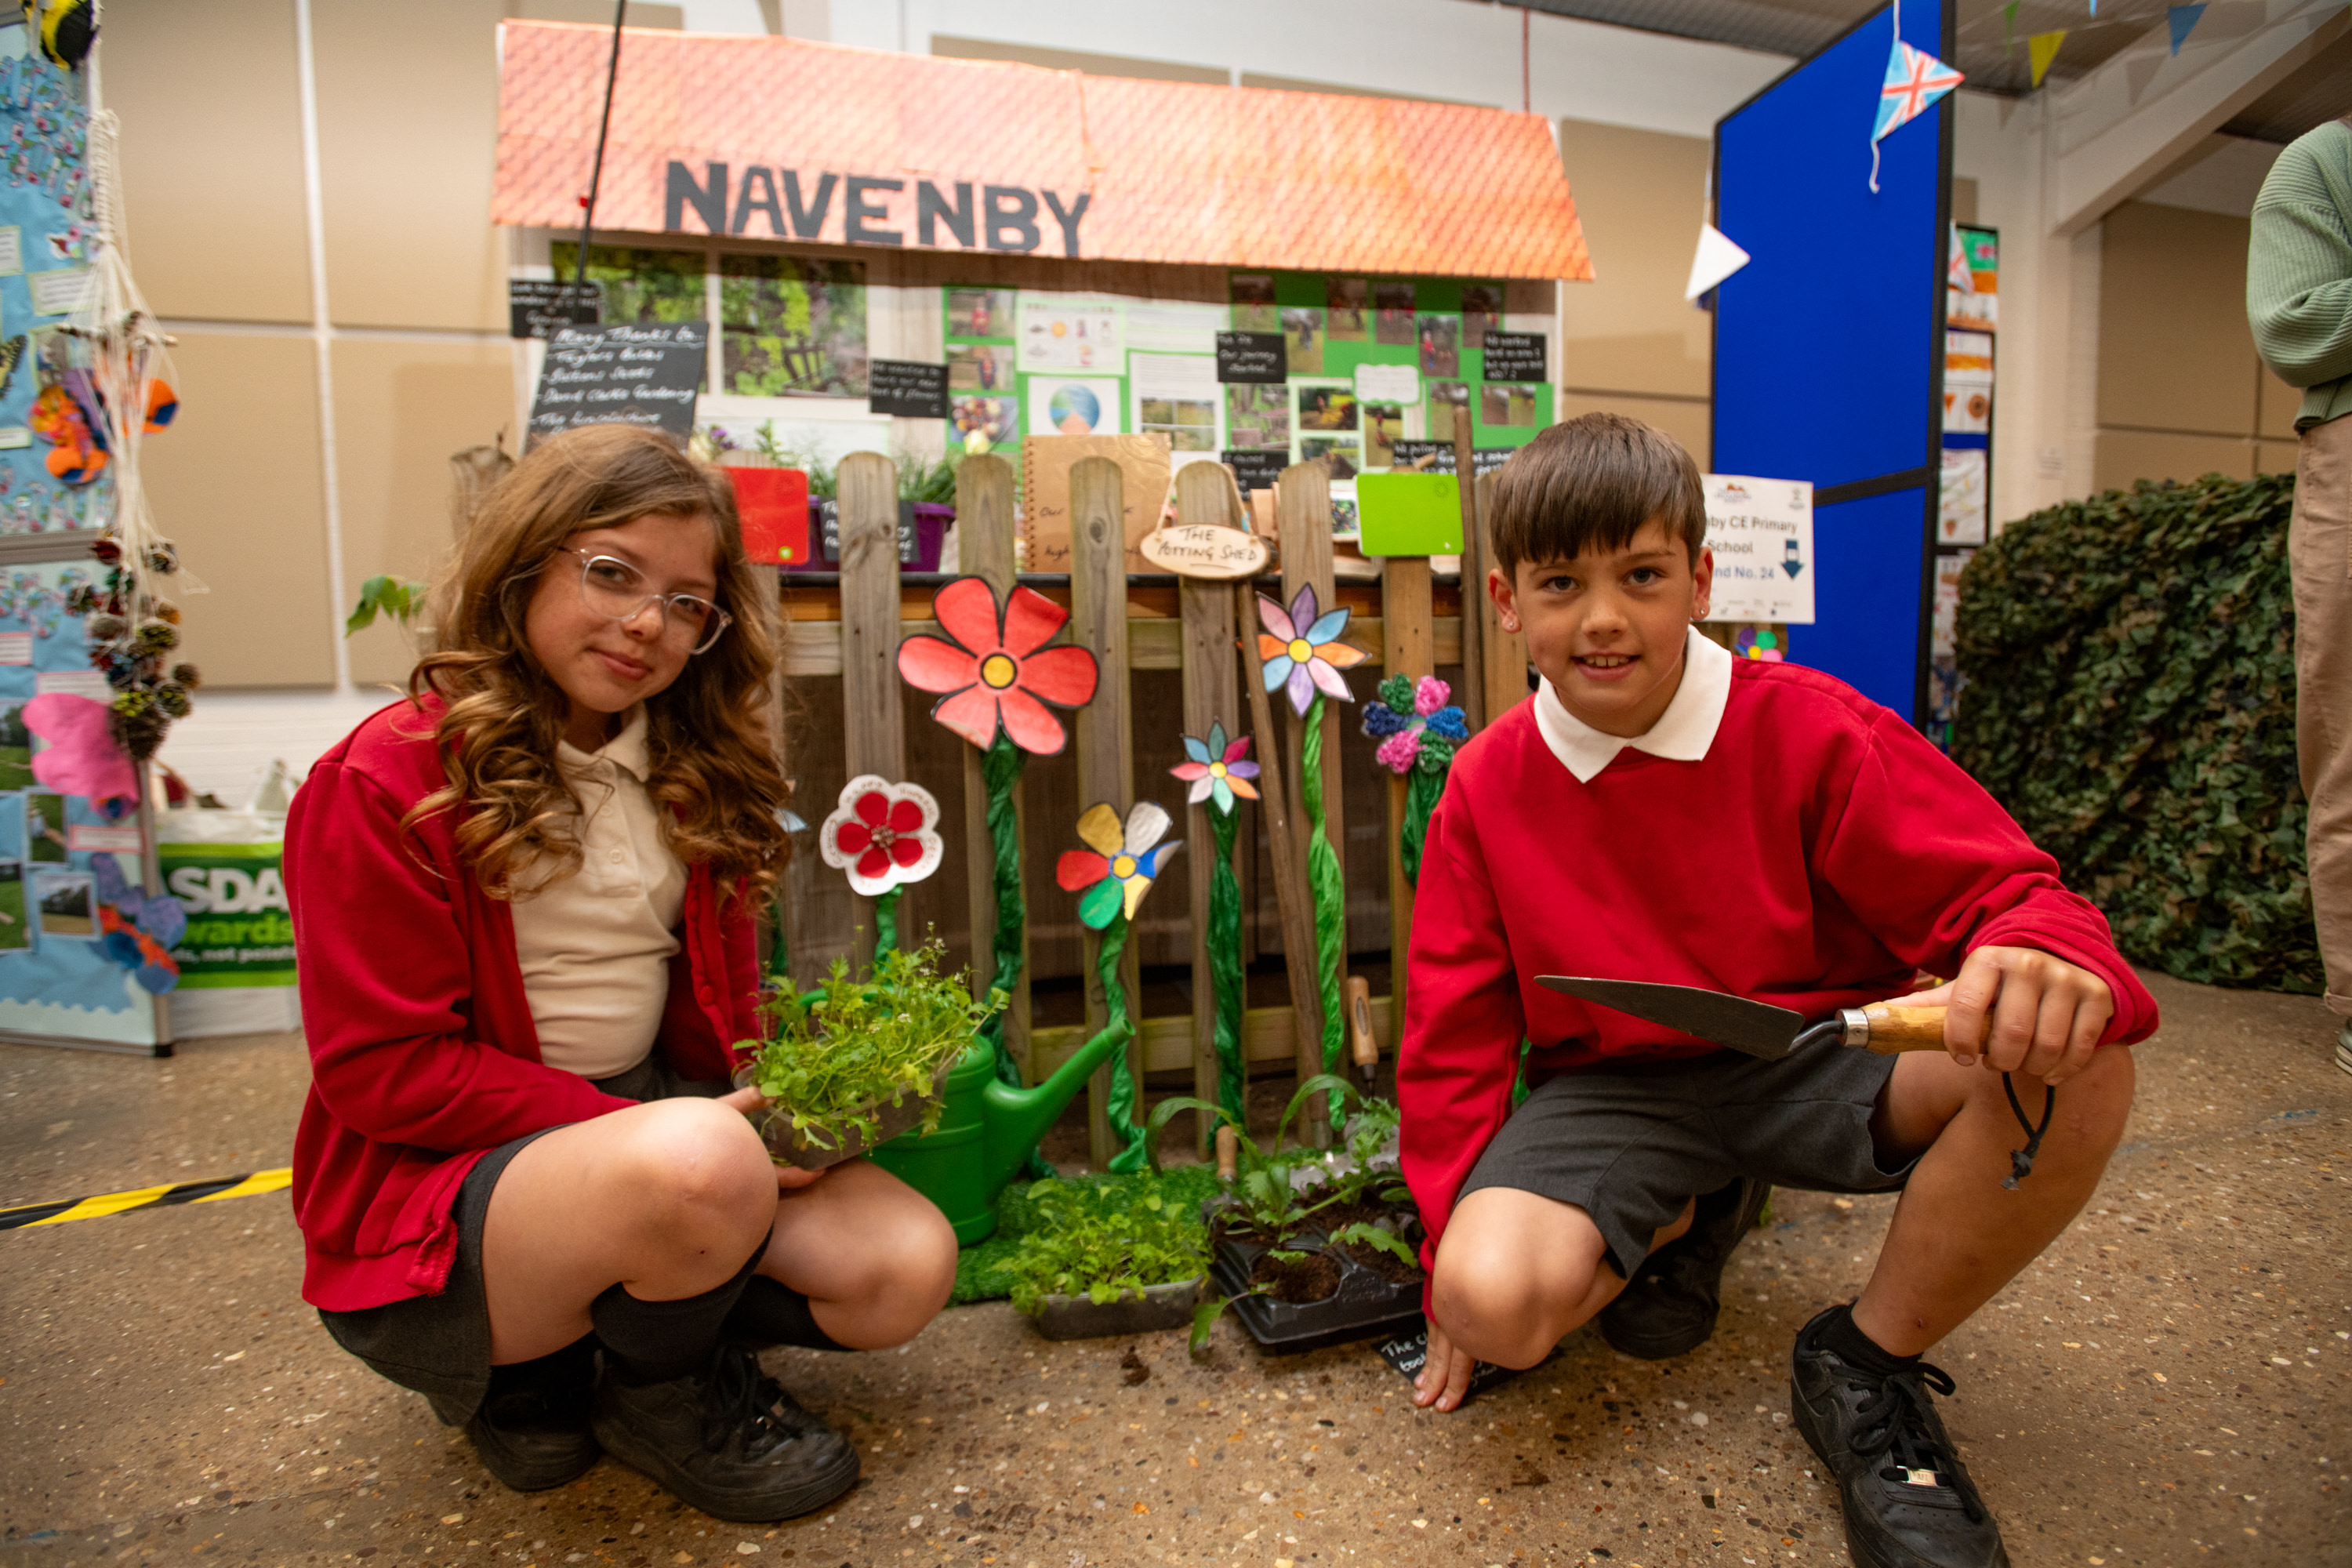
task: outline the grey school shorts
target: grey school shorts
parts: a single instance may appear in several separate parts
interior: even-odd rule
[[[1527,1191],[1584,1209],[1601,1231],[1612,1268],[1628,1279],[1647,1255],[1655,1232],[1677,1217],[1685,1201],[1748,1176],[1778,1186],[1849,1194],[1878,1193],[1902,1188],[1915,1161],[1890,1172],[1878,1164],[1868,1123],[1896,1058],[1826,1043],[1770,1063],[1729,1049],[1695,1059],[1627,1064],[1560,1074],[1541,1084],[1511,1115],[1482,1154],[1459,1195],[1491,1186]]]
[[[439,1420],[453,1426],[469,1421],[488,1391],[490,1371],[490,1336],[481,1252],[483,1228],[494,1187],[511,1158],[553,1127],[513,1140],[488,1151],[465,1178],[453,1203],[453,1215],[458,1229],[458,1252],[442,1292],[352,1311],[319,1310],[322,1323],[338,1343],[380,1375],[425,1395]],[[728,1080],[684,1080],[673,1072],[658,1047],[646,1061],[620,1075],[591,1081],[606,1094],[642,1102],[681,1096],[714,1098],[730,1091]]]

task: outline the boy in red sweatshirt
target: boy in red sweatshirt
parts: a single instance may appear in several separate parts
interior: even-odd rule
[[[1863,1565],[1989,1568],[2008,1563],[2000,1537],[1931,1405],[1953,1382],[1918,1358],[2000,1289],[2063,1231],[2093,1191],[2126,1121],[2134,1074],[2128,1047],[2157,1026],[2155,1004],[2114,947],[2108,926],[1991,798],[1898,716],[1827,676],[1790,664],[1737,660],[1692,628],[1708,611],[1711,574],[1699,473],[1679,445],[1640,421],[1595,414],[1545,431],[1501,470],[1491,517],[1494,596],[1506,630],[1523,631],[1542,685],[1461,750],[1431,826],[1419,884],[1398,1075],[1403,1171],[1428,1228],[1429,1352],[1416,1402],[1455,1408],[1475,1360],[1527,1368],[1589,1318],[1619,1351],[1654,1359],[1693,1349],[1713,1331],[1723,1266],[1772,1185],[1903,1195],[1864,1292],[1808,1322],[1793,1348],[1794,1415],[1808,1442],[1840,1479],[1850,1549]],[[1538,986],[1538,974],[1579,975],[1702,986],[1817,1016],[1906,993],[1916,970],[1957,977],[1910,1002],[1948,1005],[1945,1049],[1889,1057],[1826,1043],[1769,1063]],[[2053,1110],[2028,1177],[2004,1191],[2023,1117]],[[1523,1037],[1531,1095],[1510,1103]]]

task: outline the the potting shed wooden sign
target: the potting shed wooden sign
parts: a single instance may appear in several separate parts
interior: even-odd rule
[[[1161,527],[1141,540],[1137,548],[1146,560],[1160,569],[1182,577],[1210,580],[1236,580],[1255,576],[1265,568],[1271,554],[1265,541],[1240,530],[1213,524],[1174,524]]]

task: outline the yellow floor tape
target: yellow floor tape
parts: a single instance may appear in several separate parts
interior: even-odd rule
[[[279,1168],[210,1181],[168,1184],[62,1201],[0,1208],[0,1231],[91,1219],[143,1208],[218,1201],[279,1191],[290,1185],[291,1168]]]

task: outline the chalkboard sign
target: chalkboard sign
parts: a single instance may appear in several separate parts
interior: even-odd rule
[[[1416,470],[1426,473],[1451,474],[1455,473],[1454,452],[1452,443],[1423,440],[1400,440],[1393,444],[1393,467],[1396,471]],[[1475,473],[1481,476],[1497,470],[1518,448],[1513,447],[1473,450]]]
[[[869,362],[869,413],[914,418],[944,419],[948,416],[946,364],[877,359]]]
[[[1216,333],[1216,379],[1221,383],[1258,384],[1281,384],[1287,379],[1286,348],[1284,336],[1279,332],[1220,331]]]
[[[1222,460],[1233,469],[1240,490],[1245,497],[1255,489],[1272,489],[1288,460],[1285,450],[1238,449],[1223,451]]]
[[[1547,342],[1545,334],[1488,331],[1484,334],[1484,378],[1489,382],[1541,383],[1547,380]]]
[[[560,326],[552,331],[529,426],[533,440],[576,426],[603,423],[622,423],[659,428],[682,440],[690,435],[697,394],[707,362],[708,323],[700,321],[669,323],[620,323],[592,327]]]
[[[509,279],[510,336],[517,339],[548,339],[557,326],[593,326],[600,321],[601,287],[593,283],[578,286],[554,279]]]

